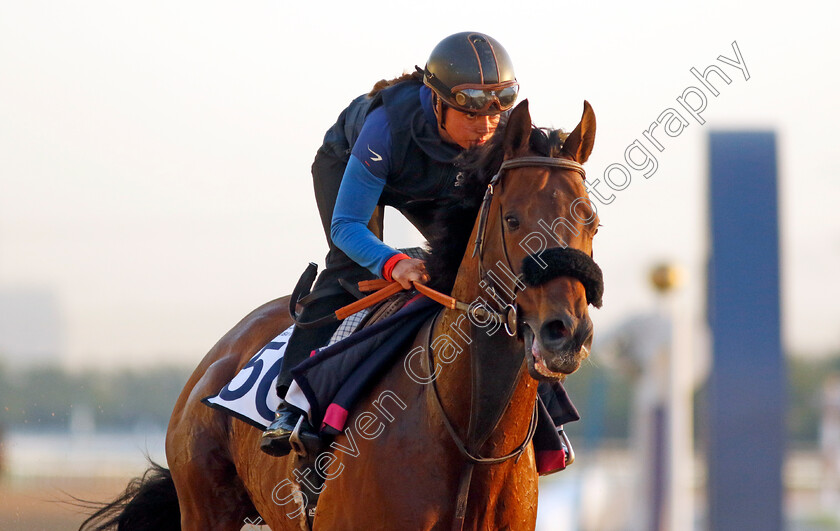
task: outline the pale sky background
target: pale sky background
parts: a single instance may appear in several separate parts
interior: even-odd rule
[[[578,123],[584,98],[592,103],[599,123],[595,151],[586,168],[591,179],[601,177],[608,164],[622,161],[625,149],[689,86],[700,86],[688,69],[718,64],[733,80],[708,102],[703,127],[693,121],[679,137],[664,139],[658,172],[649,180],[634,171],[632,184],[599,212],[603,225],[595,243],[595,256],[606,274],[605,308],[592,312],[598,335],[654,304],[645,273],[656,260],[673,259],[683,264],[690,280],[684,296],[699,324],[707,241],[705,204],[707,135],[711,130],[772,129],[778,132],[781,207],[784,341],[790,351],[819,354],[840,351],[840,157],[840,78],[836,66],[840,43],[840,6],[835,2],[707,2],[689,5],[672,2],[423,2],[409,8],[393,2],[29,1],[0,0],[0,290],[32,289],[54,293],[60,310],[62,363],[69,367],[196,363],[227,330],[257,305],[288,292],[308,261],[322,261],[326,248],[314,203],[309,166],[324,133],[347,103],[377,81],[423,65],[435,43],[452,32],[477,29],[493,36],[507,47],[536,125],[571,128]],[[751,78],[715,59],[720,55],[735,58],[731,42],[737,41]],[[392,223],[385,239],[398,246],[417,242],[408,231]]]

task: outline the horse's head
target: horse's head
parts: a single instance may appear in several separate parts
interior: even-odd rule
[[[593,326],[588,313],[588,304],[600,307],[603,288],[600,270],[592,259],[592,240],[598,229],[598,218],[585,190],[582,165],[591,154],[595,135],[595,117],[590,105],[585,101],[582,120],[563,142],[561,135],[549,135],[548,153],[534,152],[529,139],[533,131],[527,101],[523,101],[511,114],[504,132],[504,162],[488,191],[481,215],[485,221],[479,223],[481,282],[489,285],[497,300],[511,300],[510,294],[515,293],[514,303],[507,308],[508,333],[515,333],[524,341],[529,372],[534,379],[557,380],[575,371],[588,355],[593,335]]]

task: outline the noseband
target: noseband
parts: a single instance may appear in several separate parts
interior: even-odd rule
[[[520,274],[515,277],[512,288],[499,284],[498,275],[488,273],[484,265],[484,255],[487,225],[490,208],[495,189],[506,170],[524,167],[543,167],[568,169],[578,173],[585,180],[585,171],[582,165],[574,161],[558,158],[538,156],[527,156],[505,160],[488,185],[480,208],[476,242],[474,242],[473,256],[478,255],[479,285],[487,291],[493,299],[503,305],[502,311],[488,311],[497,315],[503,322],[507,333],[511,336],[516,335],[518,330],[518,318],[515,300],[519,291],[523,291],[529,286],[537,286],[559,276],[570,276],[580,281],[584,286],[588,302],[600,308],[604,286],[601,270],[590,256],[579,250],[566,247],[551,248],[524,258]],[[501,225],[502,247],[508,270],[515,275],[507,248],[504,224],[502,220]],[[505,303],[500,296],[500,291],[508,295],[510,302]]]

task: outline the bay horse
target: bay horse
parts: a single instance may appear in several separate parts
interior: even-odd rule
[[[323,482],[312,525],[316,529],[387,529],[402,530],[463,529],[534,529],[536,520],[538,476],[531,438],[534,428],[538,381],[556,381],[575,371],[588,355],[593,333],[587,304],[600,305],[600,296],[584,278],[562,268],[551,271],[554,255],[567,248],[590,262],[598,219],[585,191],[582,166],[592,151],[595,134],[595,115],[586,101],[580,123],[568,136],[533,128],[526,99],[512,111],[503,130],[477,151],[472,168],[466,168],[458,180],[464,197],[453,204],[438,242],[430,241],[433,259],[459,264],[450,286],[453,298],[474,303],[442,311],[426,323],[403,358],[350,413],[345,431],[319,459]],[[218,392],[265,345],[291,324],[287,296],[265,304],[243,319],[211,349],[189,379],[175,405],[166,436],[166,453],[170,471],[156,465],[120,498],[94,515],[83,529],[126,529],[239,530],[245,524],[263,521],[275,531],[309,528],[299,503],[306,491],[296,486],[308,479],[294,476],[295,458],[273,458],[258,450],[261,431],[201,403],[201,399]],[[528,261],[541,279],[522,284]]]

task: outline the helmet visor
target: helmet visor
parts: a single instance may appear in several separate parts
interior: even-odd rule
[[[445,99],[450,104],[456,108],[465,112],[480,114],[494,114],[508,110],[513,107],[517,98],[519,86],[517,82],[514,80],[503,83],[492,85],[468,84],[459,85],[452,88],[450,98]]]

